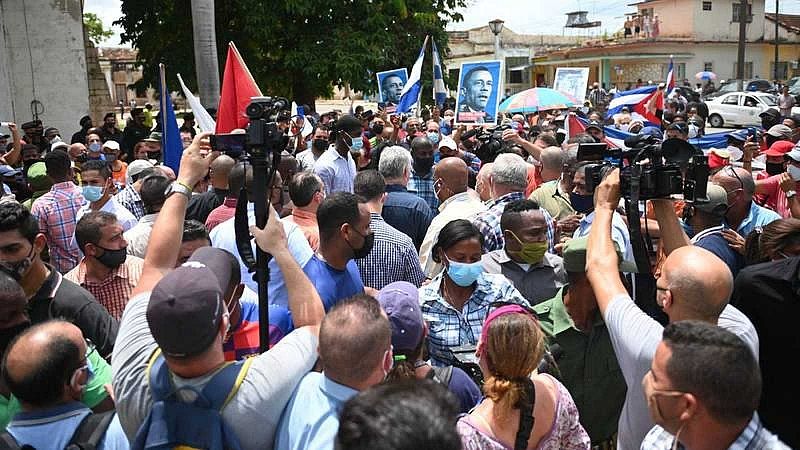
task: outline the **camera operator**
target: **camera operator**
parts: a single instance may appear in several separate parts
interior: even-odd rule
[[[595,217],[587,248],[586,272],[597,300],[597,304],[608,329],[617,358],[628,388],[625,402],[619,424],[618,449],[638,449],[643,438],[653,425],[643,391],[641,380],[648,371],[661,338],[663,327],[638,308],[629,295],[620,277],[617,257],[610,231],[620,196],[620,170],[614,169],[595,190]],[[758,353],[758,338],[752,323],[739,311],[728,304],[733,282],[730,270],[719,258],[706,250],[693,246],[685,246],[670,252],[656,286],[656,301],[672,322],[684,320],[699,320],[718,325],[731,331],[742,339],[757,357]]]
[[[729,208],[726,214],[727,224],[741,236],[737,237],[729,234],[730,238],[743,248],[744,238],[752,232],[755,227],[765,225],[775,220],[780,219],[780,215],[773,211],[756,204],[753,199],[756,190],[756,186],[750,173],[744,169],[740,168],[728,167],[716,173],[712,179],[713,183],[723,187],[727,191]]]

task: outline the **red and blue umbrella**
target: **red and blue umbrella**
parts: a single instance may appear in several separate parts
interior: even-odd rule
[[[572,96],[563,93],[549,88],[531,88],[513,95],[501,103],[499,107],[500,112],[509,113],[518,113],[525,114],[554,109],[566,109],[578,103]]]

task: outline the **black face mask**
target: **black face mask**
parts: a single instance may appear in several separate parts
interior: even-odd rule
[[[784,172],[783,163],[773,163],[767,162],[766,165],[766,172],[771,176],[778,175]]]
[[[0,329],[0,354],[4,354],[7,348],[13,339],[29,327],[30,327],[30,322],[23,322],[19,324],[8,328]]]
[[[321,152],[327,149],[328,145],[328,141],[324,139],[314,139],[312,142],[312,147],[318,151]]]
[[[115,250],[107,249],[103,247],[97,247],[100,248],[105,252],[102,255],[95,257],[100,263],[107,267],[111,269],[116,269],[125,262],[127,255],[126,248]]]
[[[86,154],[85,153],[81,153],[75,158],[76,162],[81,163],[81,164],[86,162],[88,159]]]
[[[159,160],[161,153],[159,152],[147,152],[147,155],[148,159],[157,160]]]
[[[28,159],[30,160],[25,160],[23,161],[24,173],[28,174],[27,173],[28,169],[34,164],[41,161],[40,159]]]
[[[420,175],[424,175],[429,173],[434,163],[432,157],[430,158],[414,158],[413,165],[415,173]]]
[[[372,249],[374,245],[374,233],[370,232],[370,233],[364,236],[364,243],[361,248],[357,249],[350,247],[353,251],[353,255],[354,259],[360,259],[368,256]],[[347,245],[350,245],[349,240]],[[355,232],[359,234],[361,233]]]
[[[374,124],[371,129],[372,133],[376,136],[378,136],[382,134],[384,127],[384,125],[382,124]]]

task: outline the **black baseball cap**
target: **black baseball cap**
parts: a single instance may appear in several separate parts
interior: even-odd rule
[[[586,127],[587,131],[590,128],[595,128],[601,130],[599,131],[604,131],[604,128],[602,123],[598,121],[594,120],[593,121],[589,121],[588,125]]]
[[[147,309],[146,316],[151,333],[165,356],[180,357],[191,357],[202,353],[209,348],[218,334],[220,324],[225,313],[223,294],[218,278],[211,268],[198,261],[188,262],[166,274],[153,288]]]
[[[689,131],[688,124],[684,122],[673,122],[665,129],[670,130],[677,130],[682,133],[687,134],[688,134]]]
[[[770,108],[766,110],[759,114],[759,117],[769,116],[773,118],[777,118],[781,117],[781,116],[780,112],[776,109],[774,108]]]
[[[217,279],[220,290],[225,294],[230,286],[231,281],[236,281],[237,285],[240,281],[241,275],[239,262],[234,255],[225,250],[208,246],[196,249],[184,265],[187,265],[194,262],[204,265],[212,271]]]

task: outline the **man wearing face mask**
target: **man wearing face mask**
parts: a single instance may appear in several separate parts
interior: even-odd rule
[[[88,160],[104,160],[104,157],[102,149],[103,147],[103,143],[99,132],[89,132],[86,137],[87,145],[87,156],[86,154]]]
[[[127,231],[137,224],[137,218],[113,197],[115,193],[110,167],[106,161],[89,160],[82,167],[82,193],[87,202],[77,211],[76,220],[80,220],[85,214],[94,211],[104,211],[115,215],[119,223],[123,227],[123,231]]]
[[[784,156],[794,148],[794,144],[787,140],[779,140],[771,144],[769,148],[764,153],[766,160],[765,174],[762,172],[755,175],[757,179],[770,177],[782,174],[785,170],[785,163]]]
[[[327,195],[337,192],[353,192],[353,181],[357,171],[355,161],[351,153],[360,153],[363,148],[362,130],[362,124],[357,118],[351,115],[345,115],[336,122],[334,130],[335,134],[335,141],[316,161],[313,170],[323,181]]]
[[[298,171],[313,171],[316,162],[320,157],[329,147],[329,133],[326,125],[319,123],[314,126],[309,148],[296,154],[296,158],[298,166]]]
[[[434,146],[432,142],[426,137],[416,137],[411,142],[411,150],[413,161],[412,168],[412,172],[408,181],[407,189],[423,199],[434,213],[438,210],[439,202],[436,196],[433,188]]]
[[[434,216],[433,212],[424,200],[406,189],[411,174],[411,157],[406,149],[400,146],[393,146],[385,149],[382,153],[379,165],[379,171],[385,181],[387,194],[382,209],[382,215],[387,224],[400,231],[412,239],[417,250],[421,246],[425,235]]]
[[[764,427],[756,411],[761,397],[762,378],[757,361],[743,342],[730,332],[700,321],[683,321],[666,326],[649,370],[641,380],[650,415],[656,425],[644,438],[640,448],[659,450],[681,448],[727,448],[787,450],[791,449]]]
[[[36,324],[57,317],[69,320],[81,329],[84,335],[97,345],[101,356],[109,356],[113,348],[118,326],[117,322],[89,292],[64,278],[51,266],[42,261],[40,255],[46,244],[46,237],[40,232],[35,218],[19,204],[0,204],[0,270],[14,278],[22,287],[28,300],[27,309],[32,324]],[[50,247],[51,256],[54,252],[53,247]]]
[[[38,162],[42,161],[41,153],[38,147],[34,145],[30,144],[26,144],[22,146],[22,151],[21,153],[24,172],[26,173],[29,168],[34,164]]]
[[[517,200],[506,205],[501,217],[500,226],[504,233],[505,247],[485,254],[482,258],[484,268],[487,273],[501,274],[508,278],[514,286],[532,306],[553,297],[566,282],[566,275],[561,257],[548,252],[547,224],[543,211],[536,202],[529,200]]]
[[[338,192],[327,197],[318,208],[317,219],[319,225],[320,241],[318,252],[311,257],[303,269],[321,297],[326,312],[340,300],[364,292],[364,286],[355,259],[367,256],[372,249],[374,242],[374,235],[370,227],[370,213],[366,205],[359,202],[357,197],[352,193]]]
[[[756,189],[755,183],[750,173],[741,168],[726,167],[712,176],[712,182],[722,187],[726,190],[728,198],[728,210],[726,214],[727,225],[742,237],[749,235],[755,227],[765,225],[781,218],[776,212],[758,205],[753,199]]]
[[[120,319],[133,289],[138,282],[141,275],[143,260],[137,257],[127,255],[127,243],[123,236],[123,229],[113,214],[103,211],[94,211],[83,216],[78,222],[75,233],[77,243],[84,255],[79,265],[65,275],[66,279],[78,284],[92,294],[109,312],[116,320]]]
[[[799,188],[798,182],[800,181],[800,149],[793,149],[783,155],[782,171],[765,179],[756,180],[756,194],[760,196],[761,204],[771,209],[776,212],[783,218],[795,217],[800,219],[800,202],[796,195]]]
[[[91,359],[96,350],[85,341],[80,329],[66,321],[54,320],[35,326],[23,332],[11,346],[3,362],[2,379],[22,405],[22,411],[16,414],[7,429],[7,435],[3,436],[5,442],[9,439],[26,448],[66,448],[82,422],[93,413],[86,405],[80,402],[85,390],[95,375]],[[99,448],[108,449],[128,449],[129,445],[118,418],[114,412],[107,412],[100,423],[92,423],[90,430],[102,433],[97,442],[104,443]]]

